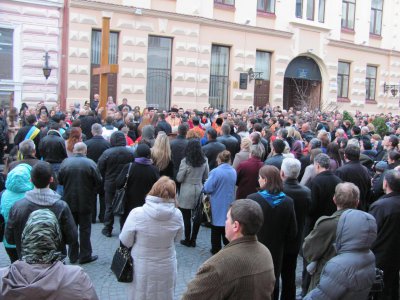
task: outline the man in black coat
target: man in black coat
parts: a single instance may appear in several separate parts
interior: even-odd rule
[[[91,127],[93,124],[97,123],[101,123],[101,118],[99,117],[104,109],[105,108],[99,108],[98,111],[98,115],[94,114],[96,113],[92,111],[88,112],[82,108],[79,113],[80,113],[79,119],[81,123],[81,125],[82,133],[86,136],[86,140],[92,138]]]
[[[207,131],[207,136],[208,140],[207,144],[202,147],[202,149],[204,153],[208,160],[209,168],[210,171],[218,166],[216,160],[219,153],[225,150],[226,150],[226,146],[223,144],[217,141],[217,133],[215,129],[210,127]]]
[[[317,155],[314,159],[314,167],[317,175],[316,175],[311,184],[311,200],[309,214],[309,219],[306,226],[307,228],[305,235],[309,235],[308,234],[314,226],[315,223],[319,217],[332,215],[336,210],[336,206],[333,201],[333,197],[335,193],[335,189],[337,184],[343,182],[340,178],[335,175],[329,170],[330,166],[330,159],[328,155],[322,153]]]
[[[34,125],[36,122],[36,116],[32,115],[30,115],[26,117],[26,119],[27,125],[18,130],[18,131],[14,139],[14,145],[18,145],[23,141],[28,138],[34,141],[37,150],[39,147],[39,145],[41,137],[41,133],[39,129]]]
[[[181,161],[185,156],[186,146],[187,148],[188,140],[186,139],[186,135],[189,127],[188,127],[187,123],[183,123],[178,126],[178,134],[175,139],[170,142],[171,154],[171,159],[173,163],[173,170],[174,168],[173,176],[174,180],[176,180],[176,176],[179,170],[180,165]]]
[[[62,137],[59,131],[60,126],[58,123],[52,122],[46,136],[42,137],[39,144],[38,153],[39,158],[48,162],[51,164],[55,163],[60,164],[67,156],[66,146],[65,141]]]
[[[285,248],[282,265],[281,276],[282,284],[281,299],[296,299],[296,283],[295,285],[296,273],[297,259],[301,245],[302,245],[305,222],[311,200],[311,193],[310,189],[302,185],[300,185],[297,179],[300,172],[301,166],[299,160],[292,158],[287,158],[283,160],[281,168],[281,176],[284,183],[283,192],[288,196],[293,199],[295,214],[296,214],[297,228],[298,229],[296,237],[292,240],[288,242]]]
[[[74,243],[69,249],[69,259],[73,263],[79,259],[79,263],[87,263],[96,260],[97,256],[92,256],[92,249],[90,240],[91,230],[91,216],[93,203],[97,196],[97,189],[102,183],[102,178],[95,162],[86,157],[87,147],[82,141],[74,145],[73,152],[74,156],[65,159],[61,165],[59,173],[59,183],[64,186],[64,199],[68,204],[70,208],[76,224],[79,228],[79,242]]]
[[[378,233],[377,238],[371,249],[374,253],[376,258],[376,266],[384,271],[384,288],[382,298],[379,295],[379,299],[399,299],[399,294],[400,248],[400,172],[397,170],[391,170],[386,172],[384,176],[383,187],[386,194],[372,204],[368,212],[375,217],[378,229]]]
[[[360,156],[360,149],[358,146],[350,144],[345,148],[344,159],[345,157],[346,164],[342,166],[335,171],[335,175],[345,182],[350,182],[355,184],[359,188],[360,192],[360,200],[358,208],[367,211],[369,203],[369,198],[371,186],[371,178],[367,168],[361,164],[359,160]]]
[[[52,122],[46,136],[41,138],[38,149],[39,157],[45,161],[50,163],[53,169],[54,185],[56,188],[58,193],[62,194],[62,187],[58,181],[58,177],[59,169],[63,160],[67,158],[67,153],[66,149],[65,140],[61,137],[61,133],[59,132],[60,124],[55,122]]]
[[[105,150],[98,160],[98,168],[104,180],[105,200],[106,206],[104,220],[104,227],[101,233],[110,238],[114,222],[114,216],[112,210],[112,203],[116,188],[116,179],[125,165],[134,160],[134,154],[132,150],[127,148],[125,135],[119,131],[115,131],[110,138],[111,148]]]
[[[217,141],[225,145],[227,151],[228,150],[231,154],[231,158],[233,159],[240,149],[240,145],[238,140],[230,134],[231,130],[229,123],[224,123],[223,125],[222,123],[221,131],[222,135],[217,138]]]
[[[85,142],[87,148],[87,152],[86,156],[91,159],[97,164],[98,160],[105,150],[111,148],[110,142],[105,139],[102,134],[103,127],[98,123],[92,124],[92,130],[91,130],[93,137]],[[98,190],[100,209],[98,217],[100,222],[104,222],[105,206],[105,201],[104,184],[102,184]],[[96,223],[97,207],[97,199],[95,197],[92,209],[92,223]]]

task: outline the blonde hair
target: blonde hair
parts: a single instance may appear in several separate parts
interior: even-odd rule
[[[156,182],[155,182],[150,191],[148,194],[149,195],[161,198],[165,200],[169,200],[173,199],[175,203],[176,193],[176,186],[175,182],[168,177],[167,176],[163,176]],[[171,201],[166,201],[169,202]]]
[[[163,171],[167,167],[171,160],[171,152],[169,139],[167,135],[163,132],[159,132],[155,141],[154,145],[151,149],[151,157],[155,166],[161,171],[162,169]]]
[[[195,130],[191,129],[187,132],[186,137],[186,139],[202,139],[203,137],[200,132],[199,132]]]
[[[251,139],[246,137],[247,138],[243,138],[241,142],[241,149],[246,149],[244,150],[250,151],[250,146],[251,148],[252,143]]]

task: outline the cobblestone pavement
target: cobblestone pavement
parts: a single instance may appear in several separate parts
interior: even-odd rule
[[[91,237],[93,252],[94,255],[98,255],[99,259],[95,262],[88,264],[82,266],[89,275],[96,289],[98,295],[101,300],[112,300],[127,299],[128,284],[118,283],[110,269],[111,262],[113,255],[119,244],[118,236],[119,230],[114,230],[112,238],[107,238],[101,234],[102,224],[98,223],[92,225],[92,237]],[[175,299],[180,299],[186,288],[188,283],[194,276],[199,266],[212,255],[209,253],[210,245],[210,228],[201,227],[198,237],[196,248],[190,248],[177,244],[176,248],[178,263],[178,275],[175,293]],[[0,246],[0,268],[9,265],[9,260],[3,246]],[[300,269],[298,263],[297,283],[299,287],[301,274],[299,271]],[[119,224],[119,222],[114,223]]]

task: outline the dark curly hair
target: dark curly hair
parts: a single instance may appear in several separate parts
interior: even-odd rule
[[[199,167],[203,164],[204,164],[206,160],[199,140],[197,139],[190,139],[186,148],[185,155],[187,164],[193,167]]]

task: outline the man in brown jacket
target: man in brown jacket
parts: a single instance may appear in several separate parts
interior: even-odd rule
[[[182,299],[186,300],[193,299],[250,299],[254,300],[263,299],[270,299],[273,292],[275,281],[274,271],[272,258],[268,249],[263,245],[257,241],[256,235],[263,223],[263,215],[260,205],[254,201],[247,199],[234,201],[230,209],[227,214],[227,219],[225,224],[226,238],[231,242],[215,255],[206,261],[199,269],[194,279],[189,283],[188,288]]]

